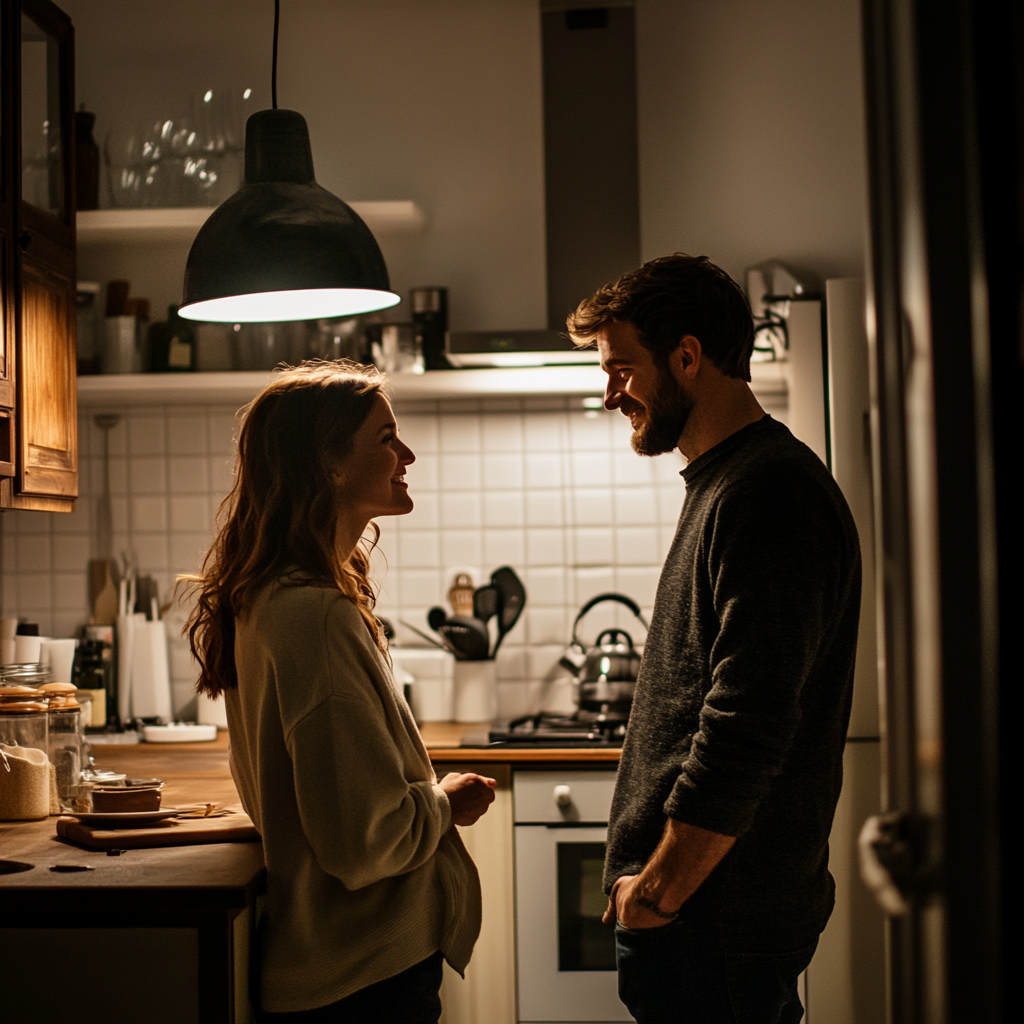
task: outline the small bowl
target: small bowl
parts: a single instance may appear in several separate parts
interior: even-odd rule
[[[123,813],[147,811],[155,811],[160,809],[162,796],[161,789],[156,787],[118,787],[109,789],[97,788],[92,791],[93,811],[97,813]]]

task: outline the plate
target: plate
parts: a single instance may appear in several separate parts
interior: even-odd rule
[[[61,816],[74,818],[91,827],[122,828],[148,824],[177,816],[178,812],[177,808],[165,808],[160,810],[135,812],[108,812],[104,813],[96,812],[66,812]]]
[[[146,742],[163,742],[167,743],[186,742],[208,742],[217,740],[218,728],[212,725],[180,724],[165,726],[143,726],[143,737]]]

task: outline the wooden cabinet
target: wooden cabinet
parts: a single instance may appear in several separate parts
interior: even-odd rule
[[[77,395],[75,383],[75,225],[73,134],[74,89],[73,28],[69,18],[48,0],[3,0],[0,43],[2,184],[0,199],[0,285],[3,302],[0,345],[0,507],[71,512],[77,492]]]

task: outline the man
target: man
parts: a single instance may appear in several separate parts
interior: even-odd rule
[[[827,868],[827,841],[841,785],[843,748],[850,710],[860,594],[859,548],[853,519],[837,485],[816,456],[762,409],[748,386],[753,326],[748,304],[736,284],[707,258],[676,255],[652,261],[584,301],[567,322],[576,343],[596,343],[608,378],[605,405],[630,417],[634,451],[650,457],[678,448],[685,458],[686,502],[661,576],[621,760],[608,832],[605,885],[610,897],[606,921],[615,920],[620,996],[640,1024],[798,1023],[803,1013],[796,986],[832,910],[834,885]]]

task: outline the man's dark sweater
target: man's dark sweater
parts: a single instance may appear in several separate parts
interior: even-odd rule
[[[851,704],[860,597],[860,558],[856,528],[842,493],[819,459],[781,424],[767,416],[732,435],[690,463],[682,473],[688,488],[679,524],[662,573],[619,770],[608,835],[605,883],[609,891],[618,875],[639,873],[661,839],[666,817],[739,839],[681,912],[719,928],[726,949],[756,951],[798,949],[810,944],[824,927],[833,906],[834,884],[827,868],[827,841],[842,780],[842,757]]]

